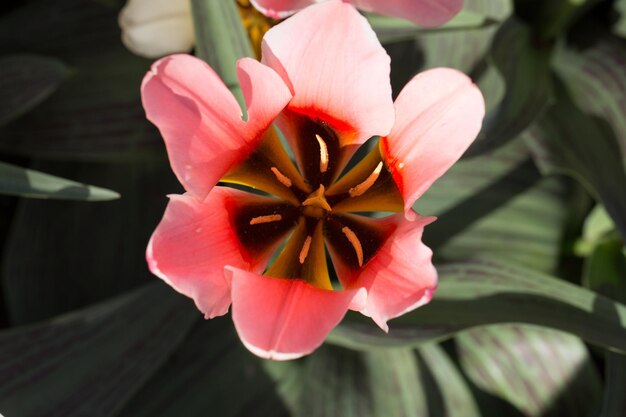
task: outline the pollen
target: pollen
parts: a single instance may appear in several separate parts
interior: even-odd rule
[[[282,220],[282,216],[279,214],[274,214],[270,215],[267,215],[255,217],[251,219],[249,223],[250,225],[254,225],[268,223],[274,222]]]
[[[299,260],[300,264],[304,264],[309,252],[312,240],[312,236],[308,236],[305,240],[302,248],[299,255]]]
[[[350,188],[349,193],[350,197],[356,197],[361,195],[365,193],[375,182],[379,176],[383,166],[382,160],[376,167],[373,172],[369,175],[367,179],[362,182],[354,187]]]
[[[271,167],[271,170],[273,174],[274,174],[278,181],[288,188],[292,186],[292,182],[289,177],[286,176],[275,167]]]
[[[352,245],[357,256],[359,267],[363,266],[363,258],[364,256],[362,246],[360,241],[356,235],[351,229],[347,227],[342,227],[342,231],[348,240]]]
[[[328,148],[325,142],[319,134],[315,135],[320,147],[320,172],[322,173],[326,172],[328,168],[329,160]]]

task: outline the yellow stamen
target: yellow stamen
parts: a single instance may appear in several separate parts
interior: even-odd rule
[[[383,166],[383,162],[381,161],[374,170],[368,177],[368,178],[361,183],[349,189],[349,195],[352,197],[356,197],[361,195],[365,193],[375,182],[379,176]]]
[[[280,182],[288,188],[292,186],[292,181],[288,177],[283,174],[275,167],[271,167],[271,170],[276,177],[279,182]]]
[[[267,215],[255,217],[250,220],[249,224],[252,225],[268,223],[282,220],[282,216],[279,214],[275,214],[271,215]]]
[[[361,243],[356,235],[351,229],[347,227],[342,227],[342,231],[346,237],[352,245],[356,253],[358,261],[359,266],[363,266],[363,251]]]
[[[312,240],[312,236],[307,236],[304,243],[299,255],[299,260],[300,264],[304,264],[309,252]]]
[[[328,149],[326,144],[319,134],[315,135],[320,147],[320,172],[323,173],[327,171],[329,162],[329,158]]]
[[[311,206],[318,207],[322,208],[327,211],[333,210],[326,200],[324,195],[325,187],[321,184],[319,185],[321,186],[304,201],[302,203],[303,206]]]

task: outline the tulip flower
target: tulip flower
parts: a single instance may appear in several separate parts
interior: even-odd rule
[[[463,0],[344,0],[365,11],[407,19],[421,26],[429,27],[441,25],[449,20],[457,14],[463,6]],[[269,17],[277,19],[282,19],[312,4],[319,3],[326,0],[249,0],[257,9]]]
[[[190,52],[195,44],[194,30],[191,12],[190,0],[129,0],[119,15],[119,24],[122,31],[122,41],[129,50],[138,55],[150,58],[155,58],[178,52]],[[263,15],[254,8],[248,0],[236,0],[242,24],[248,34],[251,43],[256,55],[260,57],[260,47],[263,35],[276,21]]]
[[[122,31],[122,42],[135,54],[151,58],[161,57],[173,53],[191,51],[194,45],[194,33],[189,0],[129,0],[119,16],[119,24]],[[459,12],[463,5],[463,0],[350,0],[354,5],[363,10],[403,18],[414,22],[419,25],[429,27],[443,24]],[[262,37],[267,30],[276,23],[276,19],[282,19],[309,5],[320,2],[320,0],[236,0],[243,25],[248,34],[254,51],[259,58]],[[252,9],[251,4],[261,12]]]
[[[154,58],[178,52],[189,52],[194,46],[194,31],[189,0],[129,0],[119,14],[119,24],[122,31],[122,40],[125,46],[135,54],[150,58]]]
[[[416,214],[411,206],[463,153],[479,132],[484,114],[483,96],[467,76],[453,69],[434,69],[417,75],[392,102],[390,79],[390,60],[365,19],[348,3],[333,0],[309,7],[271,29],[264,36],[262,62],[244,57],[236,66],[247,109],[245,118],[233,95],[208,65],[189,55],[170,56],[156,62],[142,83],[142,96],[146,114],[162,133],[174,173],[187,192],[171,196],[165,214],[150,240],[146,255],[151,271],[180,292],[192,298],[207,319],[225,314],[232,304],[232,315],[239,337],[252,352],[264,358],[292,359],[314,351],[351,308],[370,317],[387,332],[387,321],[429,302],[437,286],[437,273],[431,261],[432,251],[421,242],[424,227],[435,219]],[[343,173],[347,162],[366,140],[380,136],[379,144],[347,173]],[[295,165],[283,147],[274,125],[282,132],[295,157]],[[381,218],[363,216],[363,212],[396,212]],[[329,263],[338,278],[330,278]]]

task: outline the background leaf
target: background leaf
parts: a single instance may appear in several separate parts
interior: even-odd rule
[[[479,326],[490,324],[517,323],[533,324],[569,332],[591,343],[626,353],[626,306],[580,287],[536,272],[530,269],[484,260],[439,266],[440,281],[436,296],[428,305],[396,319],[390,323],[390,333],[386,335],[367,320],[355,314],[330,334],[329,342],[357,349],[374,347],[418,345],[422,343],[446,338],[460,331]]]
[[[178,345],[198,316],[197,312],[187,300],[159,283],[124,296],[67,316],[32,326],[0,332],[0,406],[4,414],[26,417],[87,416],[100,417],[116,415],[116,411],[144,384],[147,378],[155,372]]]
[[[6,53],[19,53],[40,54],[60,59],[72,68],[72,77],[66,80],[53,95],[27,115],[0,129],[0,150],[20,155],[73,160],[99,160],[135,156],[142,151],[160,149],[161,143],[155,129],[146,119],[140,102],[139,89],[142,77],[149,68],[150,61],[133,55],[121,43],[117,15],[125,0],[100,1],[96,0],[61,0],[53,2],[41,0],[31,2],[0,17],[0,49]]]
[[[281,393],[293,416],[343,416],[354,416],[363,417],[372,416],[475,417],[479,415],[473,398],[462,377],[447,355],[436,345],[423,346],[419,352],[409,349],[387,349],[359,352],[332,346],[324,346],[308,357],[296,362],[280,363],[265,362],[265,367],[277,382]]]
[[[495,109],[487,114],[481,133],[466,153],[464,157],[471,157],[492,150],[513,139],[521,133],[546,109],[552,98],[552,91],[550,73],[551,48],[534,43],[531,29],[512,17],[505,23],[494,36],[490,52],[491,59],[505,81],[506,87],[506,92],[502,100]]]
[[[226,417],[242,416],[277,417],[290,415],[276,391],[275,384],[262,367],[262,361],[244,348],[235,331],[230,317],[221,317],[207,321],[198,320],[189,334],[160,370],[143,386],[121,412],[119,417],[160,417],[205,415],[209,409],[211,414]],[[196,316],[200,319],[200,313],[196,311]]]
[[[586,115],[563,97],[559,102],[552,106],[536,127],[531,130],[527,137],[539,166],[547,173],[558,173],[570,175],[578,180],[600,199],[615,222],[622,236],[626,236],[626,196],[621,192],[626,186],[626,178],[618,144],[609,127],[598,118]]]
[[[123,198],[106,204],[80,204],[62,201],[24,200],[19,202],[2,256],[2,282],[9,318],[12,324],[23,324],[44,319],[103,300],[156,279],[148,270],[145,259],[146,246],[150,236],[161,217],[167,201],[166,194],[180,191],[180,186],[168,166],[162,161],[143,160],[130,163],[87,164],[83,163],[53,162],[38,163],[35,167],[60,175],[74,178],[86,183],[97,183],[120,192]]]
[[[544,328],[518,325],[502,325],[485,327],[462,333],[455,339],[462,368],[473,382],[486,391],[505,399],[515,406],[526,416],[540,417],[555,416],[589,416],[600,397],[601,385],[599,376],[590,359],[586,346],[576,337]]]
[[[62,178],[0,162],[0,193],[4,194],[35,198],[46,198],[68,200],[100,201],[117,199],[121,196],[116,192],[98,187],[83,184]]]
[[[49,97],[58,88],[68,75],[68,68],[59,60],[42,56],[23,54],[17,54],[0,57],[0,95],[2,99],[0,103],[0,126],[28,112]]]

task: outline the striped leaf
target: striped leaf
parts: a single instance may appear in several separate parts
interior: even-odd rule
[[[409,349],[386,349],[367,352],[353,351],[326,345],[307,358],[291,363],[266,363],[265,367],[278,384],[278,388],[293,417],[321,416],[326,417],[366,417],[370,416],[411,417],[479,417],[477,407],[459,372],[445,353],[436,345],[424,346],[419,352]]]
[[[536,160],[544,172],[553,174],[557,173],[569,175],[581,182],[588,190],[600,200],[614,221],[619,232],[626,238],[626,195],[622,192],[626,186],[626,174],[620,153],[618,142],[612,131],[601,119],[587,115],[579,109],[564,96],[540,120],[538,126],[529,131],[526,138],[532,149]]]
[[[595,34],[585,47],[570,46],[560,48],[556,51],[554,65],[559,76],[565,84],[567,90],[576,106],[586,113],[598,118],[600,123],[608,124],[620,147],[622,160],[626,160],[626,119],[624,115],[626,111],[626,102],[623,98],[626,93],[626,40],[615,37],[602,32],[597,36],[599,31],[587,28],[590,37]]]
[[[0,407],[7,416],[34,417],[113,416],[161,365],[176,348],[199,315],[191,304],[170,289],[159,283],[79,312],[34,325],[0,332]]]
[[[561,332],[538,327],[514,325],[488,326],[460,334],[456,339],[458,354],[463,370],[476,385],[487,392],[507,400],[527,417],[543,417],[548,416],[587,417],[596,408],[601,392],[599,375],[590,360],[587,348],[578,338]]]
[[[626,302],[626,283],[624,279],[626,271],[626,258],[622,241],[609,234],[601,241],[597,243],[592,253],[586,258],[583,279],[587,286],[597,291],[623,303]],[[614,352],[606,352],[605,363],[605,373],[606,385],[600,417],[621,417],[626,409],[626,398],[623,393],[626,385],[626,355]]]
[[[287,409],[278,395],[273,381],[263,368],[261,360],[254,356],[244,348],[235,331],[230,317],[223,317],[205,321],[199,321],[176,351],[153,377],[149,379],[118,415],[120,417],[157,417],[213,415],[223,417],[247,417],[252,415],[260,417],[277,417],[288,416]]]
[[[482,131],[477,139],[465,155],[469,158],[492,150],[515,138],[537,119],[546,109],[552,98],[552,91],[550,69],[551,48],[543,46],[538,46],[533,43],[532,33],[530,28],[514,18],[511,18],[503,24],[495,35],[490,52],[491,58],[504,79],[506,86],[506,93],[497,107],[487,114]]]
[[[114,200],[121,196],[116,192],[98,187],[83,184],[73,181],[33,170],[23,168],[0,162],[0,194],[13,195],[23,197],[49,199],[99,201]]]
[[[396,319],[390,323],[390,331],[387,336],[365,318],[357,314],[337,328],[328,338],[331,343],[358,349],[388,346],[414,346],[423,343],[447,338],[463,330],[491,324],[516,323],[532,324],[564,331],[575,335],[590,343],[617,351],[626,352],[626,306],[586,289],[523,267],[507,265],[493,261],[478,260],[474,261],[447,265],[439,268],[440,282],[437,292],[430,304]]]
[[[162,216],[167,201],[166,194],[177,191],[180,186],[168,166],[162,161],[137,161],[133,163],[110,163],[106,164],[55,162],[39,163],[33,166],[40,170],[74,178],[86,183],[95,183],[119,191],[123,198],[104,204],[86,204],[70,201],[24,200],[17,206],[11,228],[7,233],[2,258],[2,280],[4,300],[11,324],[16,325],[41,320],[109,298],[155,279],[146,266],[145,253],[147,243],[154,228]]]
[[[25,54],[17,54],[0,57],[0,98],[0,126],[26,113],[34,108],[55,92],[68,75],[68,68],[60,61],[56,59],[42,56]]]
[[[540,271],[552,271],[558,260],[561,239],[566,218],[565,194],[563,184],[554,178],[543,179],[530,159],[530,155],[523,142],[513,142],[490,154],[458,162],[417,201],[415,208],[421,214],[438,216],[438,220],[426,228],[424,240],[433,249],[437,261],[458,261],[477,256],[491,256],[516,262]]]
[[[61,85],[56,93],[28,114],[0,130],[0,150],[28,156],[41,156],[75,160],[115,158],[134,156],[150,149],[160,150],[162,145],[155,128],[146,119],[140,100],[139,87],[143,76],[149,67],[150,61],[138,57],[127,51],[120,41],[120,30],[117,22],[119,9],[125,4],[124,0],[101,1],[87,0],[60,0],[54,2],[40,0],[31,2],[0,17],[0,49],[8,53],[28,52],[56,57],[72,65],[72,76]]]

